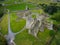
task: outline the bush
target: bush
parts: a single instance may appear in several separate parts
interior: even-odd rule
[[[4,1],[5,0],[0,0],[0,1]]]
[[[0,13],[0,19],[3,15],[3,13]]]
[[[60,22],[60,11],[59,11],[53,15],[52,18],[52,19],[58,21],[56,22]]]
[[[51,14],[51,15],[55,13],[56,12],[58,11],[56,10],[60,8],[57,6],[56,7],[57,3],[50,3],[50,5],[44,4],[38,4],[41,6],[45,13]]]
[[[1,34],[0,36],[0,45],[7,45],[7,41],[5,39]]]
[[[47,5],[45,4],[39,4],[43,9],[47,7]]]
[[[0,18],[3,16],[4,12],[4,6],[3,8],[2,4],[0,4]]]
[[[0,8],[2,5],[3,4],[0,4]]]
[[[51,35],[49,36],[54,36],[55,34],[54,30],[50,30],[49,34]]]
[[[60,45],[60,39],[56,39],[56,45]]]
[[[50,5],[55,6],[58,4],[56,3],[50,3]]]
[[[44,9],[44,13],[45,12],[49,14],[55,14],[53,13],[57,12],[57,7],[55,6],[50,6],[52,5],[48,6]]]

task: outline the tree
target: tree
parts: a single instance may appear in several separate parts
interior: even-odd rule
[[[49,14],[55,14],[53,13],[57,12],[57,7],[54,3],[53,5],[49,5],[44,9],[44,13],[45,12]]]
[[[4,13],[3,14],[4,10],[2,4],[0,4],[0,19],[2,17]]]
[[[55,13],[56,12],[57,12],[58,7],[57,5],[56,7],[57,3],[50,3],[50,5],[44,4],[39,4],[43,9],[45,13],[51,14],[51,15]]]
[[[1,3],[0,6],[0,21],[5,12],[5,8]]]
[[[0,45],[7,45],[6,39],[0,34]]]
[[[52,19],[57,21],[60,22],[60,10],[58,10],[57,13],[56,13],[51,17]]]
[[[55,35],[55,32],[52,30],[51,29],[49,33],[51,37],[52,36]]]
[[[4,1],[5,0],[0,0],[0,1]]]

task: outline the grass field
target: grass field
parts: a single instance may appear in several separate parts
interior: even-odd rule
[[[12,11],[21,10],[25,10],[27,5],[29,9],[37,8],[36,7],[36,5],[27,3],[22,3],[20,4],[14,4],[6,6],[6,8]]]

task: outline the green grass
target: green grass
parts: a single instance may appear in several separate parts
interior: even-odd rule
[[[16,21],[17,17],[15,13],[14,13],[10,14],[11,23],[10,21],[11,25],[11,28],[13,32],[17,32],[23,28],[25,24],[26,23],[24,19],[19,20],[18,22]],[[8,14],[4,15],[2,22],[1,21],[2,31],[0,31],[4,34],[8,33],[7,32],[8,26],[8,15],[6,15]],[[14,18],[13,19],[13,17],[14,17]],[[3,31],[4,31],[4,32],[3,33]]]
[[[20,2],[18,0],[8,0],[3,2],[6,4],[12,4],[16,1],[16,2]]]
[[[39,8],[41,9],[35,9],[30,11],[32,12],[40,14],[45,13],[43,10],[44,9]]]
[[[7,15],[4,15],[1,23],[0,24],[2,28],[1,32],[4,34],[8,33],[7,32]]]
[[[29,34],[28,35],[28,30],[26,30],[17,35],[15,41],[17,45],[45,45],[46,41],[50,38],[49,34],[49,30],[45,30],[45,32],[39,32],[38,37],[40,39],[38,39],[33,36]],[[40,42],[40,40],[41,40],[41,41]],[[23,44],[23,42],[24,42],[24,43]]]
[[[49,1],[48,0],[27,0],[25,2],[33,2],[33,3],[37,3],[38,2],[38,3],[50,3],[51,2],[51,0],[49,0]],[[9,4],[12,3],[13,4],[15,1],[17,1],[17,2],[23,2],[22,0],[9,0],[4,2],[4,3]],[[48,2],[47,1],[48,1]]]
[[[51,45],[60,45],[60,30],[58,30],[57,35],[56,33],[55,37],[52,42]]]
[[[5,7],[8,9],[12,11],[21,10],[25,10],[26,9],[26,5],[29,6],[27,7],[31,9],[36,8],[36,6],[32,4],[24,3],[20,3],[22,4],[13,4]]]
[[[27,2],[30,2],[38,4],[41,3],[49,4],[51,1],[52,0],[27,0]]]

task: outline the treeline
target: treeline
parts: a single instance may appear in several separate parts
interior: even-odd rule
[[[5,0],[0,0],[0,1],[4,1]]]
[[[43,10],[46,14],[47,13],[52,16],[51,19],[55,20],[59,22],[60,22],[60,5],[59,7],[57,3],[50,3],[49,5],[45,4],[39,4],[39,5]]]
[[[50,3],[49,5],[45,4],[38,4],[41,6],[45,13],[47,13],[52,15],[58,11],[59,9],[60,11],[60,6],[57,6],[57,3]]]
[[[0,18],[3,16],[4,12],[4,6],[3,8],[2,4],[0,4]]]
[[[4,6],[1,4],[6,0],[0,0],[0,18],[3,16],[4,12]]]

